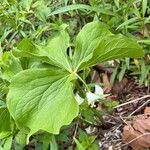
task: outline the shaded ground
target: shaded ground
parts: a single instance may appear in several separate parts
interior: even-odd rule
[[[127,121],[132,120],[134,116],[143,115],[144,110],[146,106],[150,106],[150,87],[145,87],[141,85],[139,85],[138,80],[133,76],[126,74],[124,78],[119,82],[117,81],[112,88],[109,89],[112,96],[108,97],[111,100],[115,100],[119,101],[120,105],[116,108],[113,114],[111,115],[104,116],[104,121],[105,119],[106,124],[104,128],[99,129],[99,133],[101,133],[101,142],[100,146],[102,150],[128,150],[132,149],[131,147],[124,143],[122,139],[123,128],[126,124],[127,126]],[[108,89],[107,87],[106,92]]]

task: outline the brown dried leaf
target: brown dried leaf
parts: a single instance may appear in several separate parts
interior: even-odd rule
[[[149,117],[145,115],[146,116],[141,116],[139,117],[134,121],[133,128],[138,131],[142,133],[149,132],[150,132],[150,117]]]
[[[107,73],[103,73],[102,75],[102,79],[104,86],[104,92],[106,93],[110,93],[111,89],[111,86],[108,75]]]
[[[132,120],[134,121],[128,125],[124,127],[123,132],[123,140],[125,143],[129,143],[130,146],[135,150],[145,150],[150,147],[150,116],[144,115],[146,116],[141,116],[134,119],[136,120]]]
[[[129,82],[127,78],[124,78],[123,80],[119,82],[119,81],[116,82],[112,88],[112,94],[117,94],[118,95],[122,93],[125,89],[125,88]]]
[[[138,135],[137,131],[136,133],[135,131],[131,125],[127,125],[129,126],[125,126],[123,130],[123,140],[125,143],[129,143],[131,140],[135,139]],[[136,145],[138,144],[137,140],[133,142],[129,145],[131,145],[133,149],[136,149]],[[139,150],[140,150],[141,147],[139,147]]]

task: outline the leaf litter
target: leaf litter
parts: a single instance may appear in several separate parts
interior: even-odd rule
[[[120,107],[116,107],[116,109],[114,113],[110,115],[104,115],[103,117],[105,124],[96,132],[100,133],[101,138],[100,149],[105,150],[113,149],[114,150],[144,150],[150,147],[150,114],[149,99],[150,97],[149,92],[150,94],[149,88],[142,85],[139,85],[138,81],[132,76],[126,74],[124,78],[120,81],[115,82],[113,86],[112,87],[109,83],[110,81],[110,77],[111,73],[107,72],[103,67],[101,72],[101,65],[98,69],[94,68],[97,71],[97,75],[95,72],[96,81],[97,80],[104,84],[103,86],[104,88],[104,93],[111,93],[111,95],[106,98],[111,101],[117,100],[121,103]],[[133,112],[134,116],[130,116]],[[101,107],[97,107],[101,109],[103,108]],[[125,102],[125,105],[121,105],[124,104]]]
[[[145,150],[150,147],[150,107],[146,107],[144,111],[144,115],[142,115],[134,117],[134,120],[132,121],[127,125],[123,128],[123,141],[128,144],[135,150]]]

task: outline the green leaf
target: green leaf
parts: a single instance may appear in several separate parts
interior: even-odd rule
[[[77,146],[77,150],[85,150],[85,149],[79,141],[75,138],[74,139],[74,140]]]
[[[75,53],[73,59],[73,65],[76,70],[79,68],[82,63],[87,61],[92,57],[94,50],[98,47],[100,40],[104,37],[108,35],[111,35],[110,31],[106,28],[106,26],[98,21],[94,21],[94,22],[89,23],[83,27],[79,34],[78,35],[76,39],[75,48]]]
[[[20,129],[24,129],[24,132],[29,133],[29,135],[33,134],[39,130],[43,130],[54,134],[58,134],[60,129],[64,125],[68,125],[78,114],[78,105],[74,97],[73,92],[73,87],[72,82],[75,78],[74,75],[70,74],[67,72],[61,70],[39,69],[28,69],[30,70],[23,71],[19,73],[13,78],[7,98],[7,102],[8,108],[12,116]]]
[[[142,0],[142,15],[144,18],[146,11],[148,2],[146,1],[148,0]]]
[[[26,58],[38,59],[43,67],[39,69],[32,68],[18,73],[12,78],[11,83],[7,97],[7,105],[10,113],[16,123],[18,128],[29,136],[38,131],[41,130],[54,134],[58,134],[62,126],[67,125],[78,115],[78,111],[79,107],[75,99],[73,91],[73,83],[77,76],[84,83],[85,87],[86,84],[79,75],[77,75],[77,71],[94,65],[108,60],[121,58],[128,57],[132,57],[134,58],[143,56],[143,52],[142,50],[135,40],[133,40],[122,35],[114,35],[107,29],[105,25],[97,21],[95,21],[86,25],[85,25],[81,31],[78,35],[76,39],[75,48],[75,52],[71,61],[67,53],[67,49],[70,45],[69,44],[69,37],[66,31],[65,32],[66,25],[62,27],[62,28],[57,35],[49,40],[46,45],[42,46],[37,45],[33,43],[30,39],[25,39],[19,44],[17,48],[14,52],[15,56]],[[37,67],[38,65],[32,65]]]
[[[65,68],[65,69],[70,71],[71,73],[72,68],[70,64],[69,59],[67,55],[67,49],[69,46],[69,36],[66,31],[62,30],[54,37],[49,40],[46,45],[42,46],[35,45],[30,39],[23,39],[14,51],[14,55],[20,57],[31,57],[36,58],[44,62],[57,66],[61,68]]]
[[[120,82],[123,78],[127,69],[127,68],[126,64],[123,64],[121,68],[121,70],[118,75],[118,78]]]
[[[128,26],[135,23],[139,21],[139,18],[138,17],[134,17],[134,18],[129,19],[124,22],[117,27],[116,30],[121,29],[125,26]]]
[[[102,39],[98,47],[94,50],[92,58],[89,61],[82,64],[81,68],[85,68],[90,66],[94,66],[96,64],[104,62],[110,60],[124,58],[126,57],[135,58],[143,57],[144,56],[144,52],[143,51],[136,41],[134,40],[119,34],[120,35],[114,35],[108,36]]]
[[[86,10],[90,10],[90,11],[94,9],[91,7],[92,6],[81,4],[72,4],[74,5],[70,5],[63,7],[61,7],[56,10],[52,12],[51,12],[49,16],[56,15],[56,14],[65,13],[69,11],[77,10],[78,9],[83,10],[81,9]]]
[[[57,147],[56,139],[54,135],[51,135],[50,144],[50,146],[51,150],[58,150],[58,145]]]
[[[69,46],[69,34],[68,36],[67,32],[63,31],[59,33],[58,36],[56,36],[50,40],[47,44],[47,45],[44,46],[43,49],[48,52],[48,58],[52,61],[54,65],[56,65],[61,68],[63,68],[69,71],[70,73],[72,70],[71,62],[69,62],[69,59],[67,55],[67,49]]]
[[[12,149],[13,136],[12,135],[8,137],[7,137],[4,144],[4,150],[8,150]]]
[[[84,149],[90,149],[91,147],[94,143],[94,141],[95,141],[97,136],[91,136],[85,133],[84,131],[80,130],[79,131],[79,140]]]
[[[31,5],[33,1],[34,0],[21,0],[20,3],[21,6],[28,11],[30,10]]]
[[[16,74],[21,71],[22,71],[22,69],[19,59],[14,57],[11,52],[5,52],[3,55],[3,57],[1,67],[3,68],[3,72],[2,76],[4,80],[5,79],[9,81],[11,81],[11,78]]]
[[[18,47],[13,50],[13,54],[17,57],[27,57],[36,58],[48,63],[49,61],[49,60],[46,55],[47,53],[43,50],[44,51],[40,51],[34,43],[33,43],[31,39],[28,39],[26,38],[22,40],[17,46]]]
[[[14,147],[17,149],[23,149],[26,144],[27,135],[20,131],[15,135],[15,140]]]
[[[135,3],[133,3],[133,11],[132,9],[133,12],[136,16],[137,17],[140,19],[141,19],[141,16],[140,11]]]
[[[114,0],[114,2],[117,7],[118,9],[119,7],[119,1],[121,0]]]
[[[5,107],[1,107],[0,110],[0,122],[1,120],[0,127],[0,139],[4,138],[10,135],[11,133],[11,126],[10,119],[10,115],[7,108]]]
[[[35,14],[39,20],[44,21],[45,22],[47,18],[50,13],[51,12],[50,7],[48,7],[46,3],[42,0],[39,0],[35,3],[37,4],[33,4],[36,5]]]
[[[107,29],[105,25],[97,21],[95,21],[84,26],[80,33],[78,35],[76,41],[75,53],[73,59],[73,65],[76,71],[77,70],[81,70],[88,67],[93,66],[99,63],[101,63],[105,61],[115,59],[127,57],[136,58],[141,57],[144,55],[142,50],[135,40],[126,37],[122,35],[114,35]]]
[[[4,150],[4,149],[0,144],[0,150]]]

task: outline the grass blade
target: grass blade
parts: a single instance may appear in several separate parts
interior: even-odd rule
[[[136,18],[132,18],[126,21],[117,27],[116,30],[121,29],[125,26],[130,24],[134,23],[139,20],[138,17],[134,17]]]
[[[142,16],[144,17],[146,12],[147,6],[147,0],[142,0]]]
[[[63,7],[59,8],[51,13],[50,13],[49,17],[50,16],[58,14],[63,13],[70,11],[79,9],[82,10],[86,10],[93,11],[93,8],[91,6],[82,4],[72,4],[74,5],[70,5]]]

